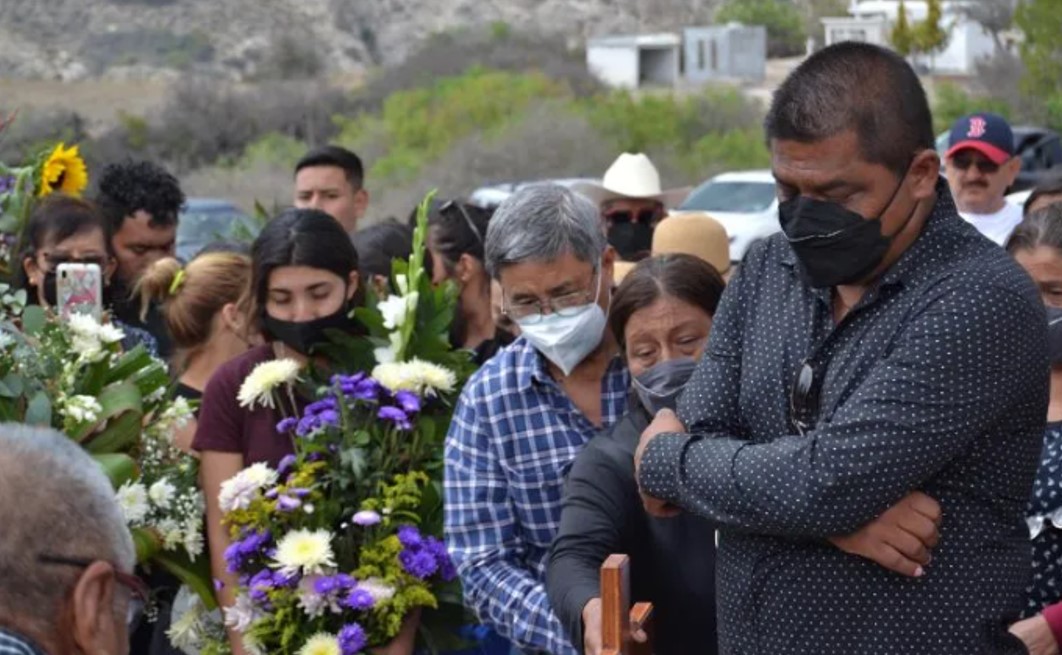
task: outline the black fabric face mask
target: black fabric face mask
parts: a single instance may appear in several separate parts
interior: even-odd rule
[[[350,309],[345,303],[338,311],[330,315],[308,321],[298,322],[280,320],[266,314],[263,319],[263,327],[267,333],[287,346],[304,355],[310,355],[315,347],[330,342],[325,331],[332,330],[352,331],[355,324],[354,319],[348,316]]]
[[[893,238],[882,235],[881,217],[892,204],[902,186],[906,174],[876,218],[869,219],[836,203],[800,196],[779,203],[779,218],[782,229],[799,262],[802,275],[812,287],[827,288],[861,281],[880,265],[891,245]],[[917,206],[910,211],[912,216]]]
[[[658,363],[640,375],[632,379],[632,385],[642,404],[650,416],[655,416],[662,408],[676,410],[678,397],[696,369],[697,361],[690,358],[679,358]]]
[[[1062,309],[1050,306],[1046,306],[1047,315],[1048,335],[1048,350],[1051,367],[1062,366]]]
[[[652,226],[643,222],[626,221],[613,223],[608,230],[608,241],[616,250],[621,260],[628,261],[634,261],[647,255],[651,251],[653,230]]]

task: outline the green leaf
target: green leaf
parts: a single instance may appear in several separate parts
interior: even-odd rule
[[[137,345],[136,347],[120,356],[116,364],[109,370],[103,384],[107,384],[126,380],[139,370],[146,368],[153,364],[153,361],[143,345]]]
[[[33,305],[25,308],[22,315],[22,329],[28,335],[36,335],[40,333],[47,323],[47,317],[43,308],[37,305]]]
[[[97,424],[81,431],[75,438],[82,443],[89,452],[96,453],[122,452],[137,442],[141,431],[143,414],[140,393],[133,383],[123,383],[110,386],[103,390],[97,399],[103,409]]]
[[[138,469],[136,461],[127,455],[116,453],[110,453],[108,454],[99,454],[93,455],[93,459],[100,465],[116,490],[126,482],[131,481],[137,475]]]
[[[27,406],[24,421],[26,424],[39,426],[51,426],[52,422],[52,404],[46,393],[42,391],[38,391],[30,400]]]
[[[208,610],[213,610],[218,606],[213,591],[212,577],[209,559],[205,554],[192,561],[184,551],[177,552],[159,551],[151,560],[176,577],[198,595]]]
[[[132,528],[131,532],[136,552],[137,562],[142,563],[148,562],[156,556],[161,550],[161,541],[158,535],[154,531],[144,528]]]

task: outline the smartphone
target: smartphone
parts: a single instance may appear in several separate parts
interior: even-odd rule
[[[97,321],[101,320],[103,308],[102,297],[102,274],[100,266],[94,263],[61,263],[57,268],[56,280],[57,288],[58,311],[61,318],[67,318],[71,315],[77,313],[92,315]]]

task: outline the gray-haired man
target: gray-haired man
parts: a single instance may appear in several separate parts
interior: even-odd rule
[[[55,655],[94,654],[123,655],[128,653],[128,623],[137,620],[145,598],[143,584],[130,574],[135,564],[135,550],[110,484],[95,462],[77,445],[54,430],[0,423],[0,539],[0,655]]]
[[[447,439],[445,495],[447,543],[463,582],[466,601],[483,621],[511,640],[517,649],[566,655],[575,653],[560,622],[550,608],[544,587],[547,553],[558,526],[564,477],[575,456],[594,434],[614,423],[625,411],[629,377],[613,338],[605,328],[613,277],[614,251],[608,247],[597,209],[590,201],[558,186],[541,184],[516,192],[497,209],[488,229],[485,252],[488,271],[501,284],[503,312],[520,327],[521,337],[486,363],[464,387]]]

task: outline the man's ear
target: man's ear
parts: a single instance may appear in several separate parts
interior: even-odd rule
[[[74,588],[71,599],[73,618],[72,624],[74,641],[82,652],[88,654],[107,653],[121,636],[116,634],[115,606],[117,586],[113,566],[107,562],[96,561],[84,569]]]
[[[909,170],[911,180],[913,197],[918,201],[931,197],[935,192],[936,186],[940,177],[941,165],[939,154],[931,149],[925,149],[915,155]]]
[[[1021,171],[1022,165],[1022,159],[1018,156],[1014,156],[1003,165],[1003,168],[1006,176],[1008,188],[1013,185],[1018,175]]]
[[[354,198],[357,217],[362,218],[367,210],[370,200],[369,192],[363,188],[355,192],[355,198]]]

